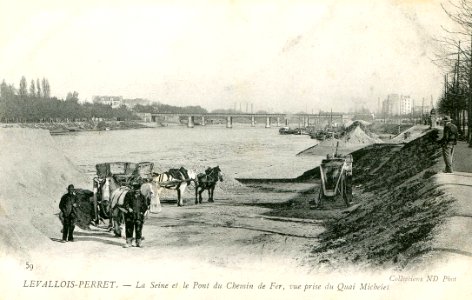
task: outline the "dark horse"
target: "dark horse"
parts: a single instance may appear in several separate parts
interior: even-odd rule
[[[214,202],[213,197],[215,187],[218,180],[223,182],[223,178],[219,166],[212,168],[207,168],[204,173],[198,174],[195,181],[195,204],[202,203],[202,193],[204,190],[208,190],[208,196],[209,194],[208,202]]]

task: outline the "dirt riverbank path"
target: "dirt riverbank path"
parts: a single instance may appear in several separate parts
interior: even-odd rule
[[[74,243],[54,243],[54,250],[78,258],[88,257],[86,261],[101,264],[113,260],[130,262],[137,255],[143,260],[152,264],[158,261],[164,263],[184,261],[217,267],[235,269],[243,268],[258,269],[278,263],[298,269],[303,263],[303,259],[309,255],[313,246],[317,244],[317,236],[325,230],[320,221],[306,219],[274,217],[262,215],[271,209],[263,206],[286,202],[295,194],[313,186],[313,182],[281,186],[271,191],[246,188],[238,194],[225,199],[219,199],[225,195],[215,193],[215,203],[208,203],[205,198],[202,205],[193,205],[193,197],[186,193],[187,205],[179,208],[173,203],[164,201],[162,213],[151,214],[145,222],[143,233],[145,237],[143,248],[122,248],[125,242],[123,237],[114,237],[112,233],[106,231],[106,224],[86,230],[76,230]],[[51,238],[54,242],[60,238],[59,227],[57,236]],[[106,261],[100,259],[105,252],[107,257]]]

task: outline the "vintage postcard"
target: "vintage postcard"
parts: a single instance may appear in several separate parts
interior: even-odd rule
[[[408,0],[176,1],[160,0],[112,1],[0,0],[0,290],[0,299],[291,299],[471,299],[472,232],[470,195],[472,191],[472,141],[468,125],[472,120],[472,2],[465,0]]]

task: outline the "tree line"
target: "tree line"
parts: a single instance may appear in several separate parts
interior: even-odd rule
[[[46,78],[31,81],[28,88],[26,79],[23,75],[17,90],[13,84],[7,84],[4,79],[0,85],[0,122],[50,122],[55,121],[60,122],[69,121],[90,120],[94,118],[114,119],[123,120],[137,119],[133,112],[125,107],[112,109],[111,106],[98,103],[79,103],[78,92],[68,92],[66,99],[60,99],[50,96],[51,90],[49,82]]]
[[[18,89],[12,84],[7,84],[4,79],[0,85],[0,122],[48,122],[83,121],[95,118],[118,120],[133,120],[138,119],[135,112],[150,113],[164,112],[173,113],[206,113],[207,110],[199,106],[191,106],[181,107],[158,103],[154,103],[151,105],[136,105],[132,110],[124,105],[116,108],[100,103],[88,103],[90,102],[79,103],[79,95],[76,91],[67,93],[66,99],[59,99],[55,97],[51,97],[51,88],[49,82],[46,78],[31,81],[28,88],[26,77],[22,76]]]
[[[468,124],[472,124],[472,3],[468,0],[458,0],[456,1],[447,3],[447,7],[443,5],[441,6],[450,19],[456,23],[458,28],[457,30],[451,30],[444,27],[445,35],[439,41],[442,45],[441,50],[437,55],[436,62],[445,70],[444,79],[443,93],[438,102],[438,109],[439,113],[450,115],[460,132],[467,140],[472,147],[472,135]]]

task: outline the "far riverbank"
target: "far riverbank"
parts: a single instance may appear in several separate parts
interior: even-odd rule
[[[75,132],[90,131],[119,130],[135,129],[148,128],[152,128],[153,123],[146,123],[139,121],[102,121],[98,122],[90,121],[82,121],[80,122],[51,122],[29,123],[0,123],[0,127],[5,128],[25,128],[44,129],[50,131],[51,135],[64,134]]]

